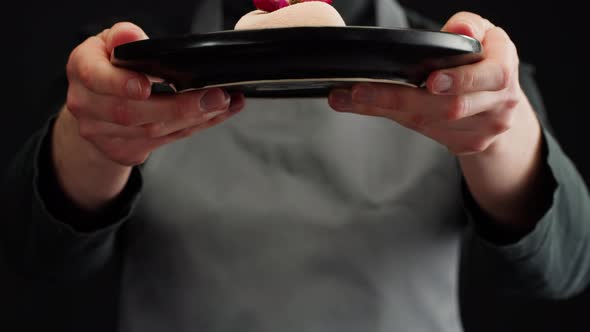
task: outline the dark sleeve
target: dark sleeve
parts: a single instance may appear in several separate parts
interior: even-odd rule
[[[481,287],[489,287],[511,293],[531,294],[535,296],[553,298],[567,298],[582,292],[590,283],[590,198],[584,182],[572,162],[565,154],[551,133],[543,113],[538,115],[543,126],[545,161],[553,183],[554,192],[550,206],[531,232],[512,240],[510,234],[502,234],[501,230],[490,228],[490,221],[485,218],[466,189],[464,191],[465,207],[471,227],[466,236],[463,249],[462,262],[462,280],[468,284],[477,284]],[[532,83],[531,73],[524,72],[523,88],[537,111],[542,113],[543,107],[538,95],[538,91]]]
[[[3,176],[0,198],[6,212],[0,239],[2,247],[12,266],[25,274],[44,275],[58,279],[77,279],[99,271],[113,259],[118,248],[117,235],[123,224],[131,217],[142,187],[141,175],[138,168],[134,169],[125,189],[116,201],[99,214],[89,214],[82,211],[69,201],[58,185],[54,173],[51,159],[50,138],[55,118],[51,118],[42,129],[29,139],[7,169]]]

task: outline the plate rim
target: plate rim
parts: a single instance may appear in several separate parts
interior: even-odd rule
[[[390,45],[424,46],[442,48],[463,53],[480,53],[484,51],[480,42],[474,38],[464,35],[449,32],[420,29],[346,26],[342,27],[329,26],[325,27],[295,27],[241,30],[226,30],[214,32],[181,35],[148,39],[123,44],[113,48],[112,59],[116,61],[129,61],[153,58],[196,49],[213,50],[217,48],[277,45],[302,41],[315,42],[319,41],[336,44],[344,43],[365,43],[372,42],[383,45]]]

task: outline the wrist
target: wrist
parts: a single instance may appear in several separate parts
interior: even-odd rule
[[[460,157],[459,161],[468,187],[474,199],[482,209],[492,220],[518,228],[529,228],[534,225],[547,207],[539,203],[546,194],[550,196],[551,192],[545,190],[542,179],[545,173],[545,169],[543,161],[541,128],[534,111],[523,92],[523,98],[514,111],[515,115],[512,128],[498,137],[494,143],[482,153]]]
[[[55,122],[52,134],[52,159],[58,182],[67,196],[82,209],[96,212],[115,199],[124,188],[131,173],[132,167],[120,165],[108,159],[91,143],[80,136],[78,132],[77,121],[64,106]]]

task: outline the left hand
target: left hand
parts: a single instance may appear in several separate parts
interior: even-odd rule
[[[390,84],[358,84],[350,90],[336,90],[331,93],[329,103],[334,110],[388,118],[425,135],[445,146],[456,155],[474,154],[486,151],[496,141],[497,137],[512,128],[516,106],[523,101],[524,95],[521,91],[518,74],[519,58],[515,46],[505,31],[477,15],[464,11],[453,16],[444,27],[443,31],[458,33],[472,37],[480,41],[484,49],[484,58],[479,63],[436,71],[429,76],[425,90]]]
[[[534,111],[519,84],[519,58],[515,46],[505,31],[476,14],[463,12],[453,15],[442,30],[467,35],[480,41],[484,49],[483,60],[473,64],[434,71],[427,79],[426,89],[414,88],[390,84],[358,84],[350,90],[335,90],[330,94],[329,103],[335,110],[373,116],[385,117],[435,140],[457,155],[464,178],[474,199],[492,220],[520,233],[532,229],[551,203],[553,185],[544,179],[552,178],[542,152],[543,140],[541,127]]]

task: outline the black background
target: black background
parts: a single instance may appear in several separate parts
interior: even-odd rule
[[[400,1],[411,8],[417,9],[431,18],[443,22],[454,13],[461,10],[477,12],[508,32],[517,46],[522,60],[532,64],[536,67],[536,74],[556,136],[585,178],[590,184],[590,157],[588,146],[590,141],[589,114],[586,103],[589,94],[587,81],[589,72],[586,65],[587,18],[580,2],[570,0],[557,2],[501,0],[478,2],[463,0],[441,1],[407,1]],[[3,107],[3,120],[0,142],[3,153],[0,159],[2,169],[23,143],[56,109],[47,109],[52,94],[53,80],[63,70],[69,51],[74,45],[71,40],[62,36],[86,24],[86,19],[103,15],[101,4],[120,2],[111,0],[78,2],[57,0],[52,2],[28,3],[16,3],[14,8],[4,11],[3,27],[4,37],[2,44],[4,66],[2,87]],[[565,301],[534,304],[533,316],[523,315],[522,331],[582,331],[590,305],[590,296],[586,295]],[[175,11],[171,2],[160,3],[162,15],[168,15],[173,21]],[[130,1],[120,5],[127,8],[144,5],[142,1]]]

